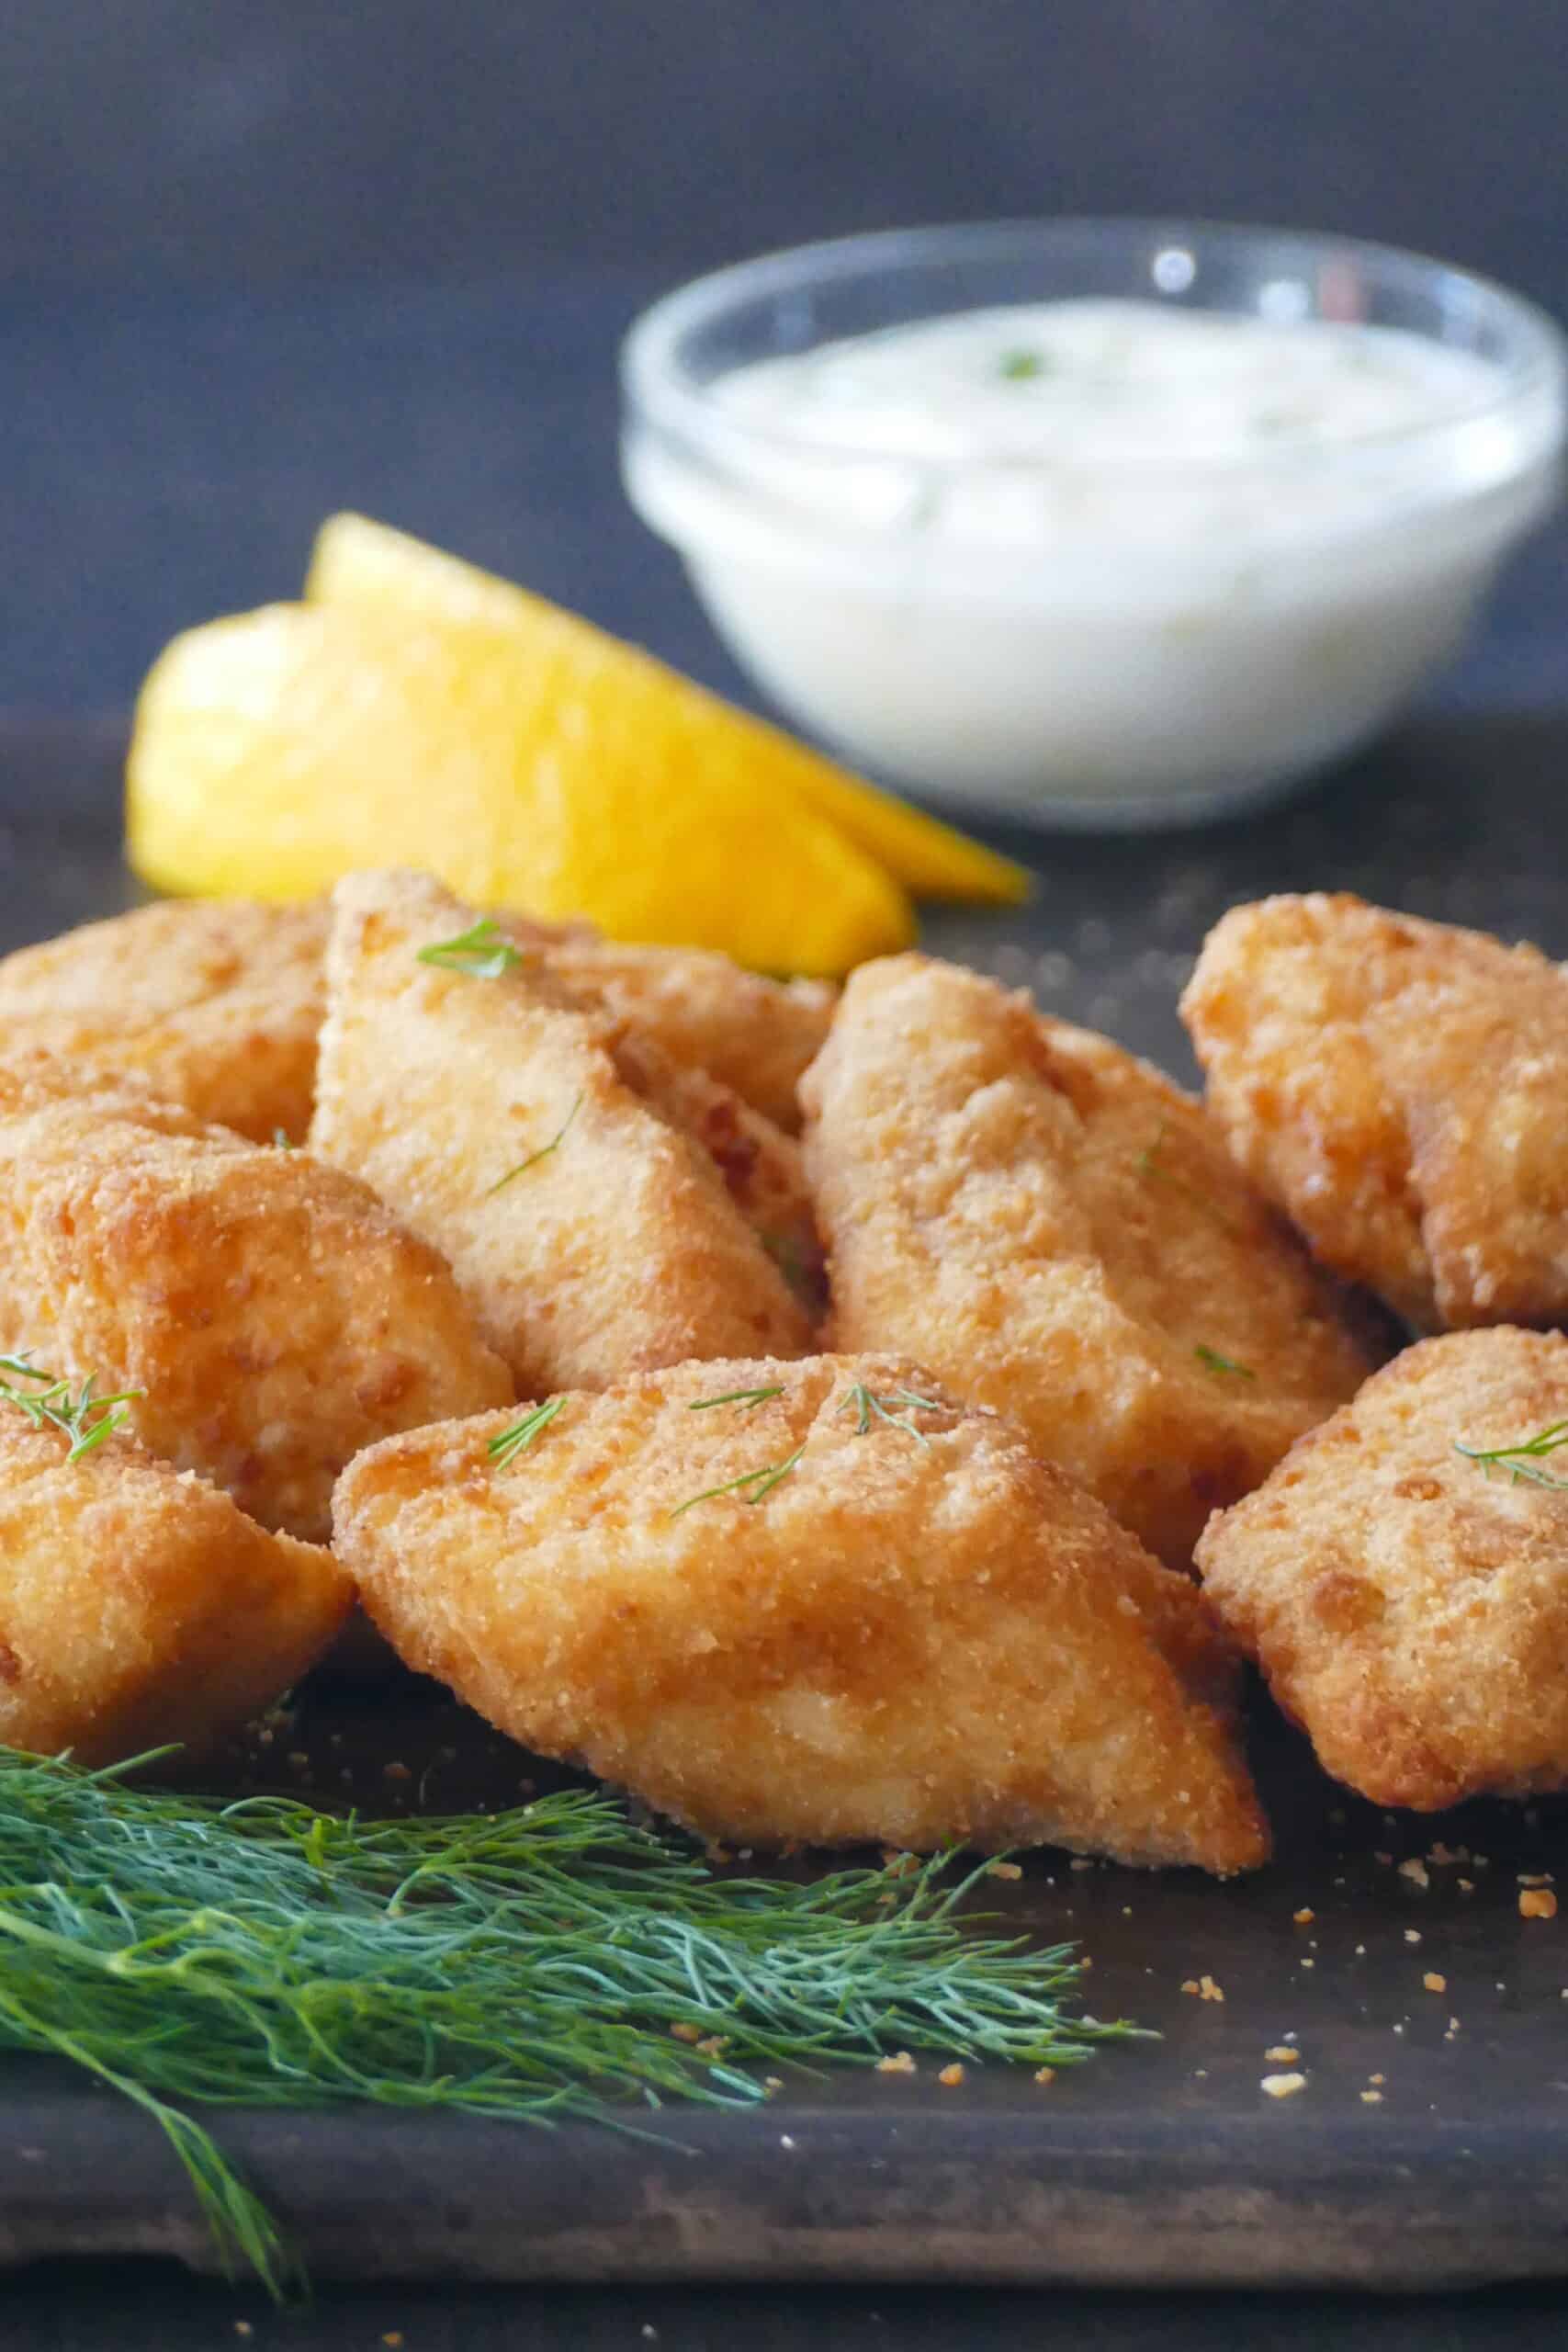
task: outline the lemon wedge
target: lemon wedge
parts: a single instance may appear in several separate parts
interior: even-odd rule
[[[426,620],[407,610],[358,609],[333,602],[265,607],[177,637],[152,668],[139,700],[127,779],[127,848],[134,870],[161,890],[286,898],[313,893],[356,866],[406,864],[432,870],[468,900],[552,917],[587,915],[615,939],[711,946],[759,969],[834,975],[913,939],[913,912],[897,880],[801,795],[772,789],[737,721],[739,746],[708,741],[702,723],[660,724],[647,694],[626,690],[625,652],[607,639],[597,666],[583,654],[600,640],[579,624],[524,630],[480,616]]]
[[[417,619],[480,621],[509,628],[551,681],[551,695],[538,698],[538,720],[566,785],[583,773],[602,774],[608,758],[650,758],[672,774],[725,777],[761,797],[795,794],[839,828],[917,897],[1015,903],[1029,894],[1027,871],[937,820],[861,781],[782,731],[735,708],[639,650],[515,585],[397,530],[350,512],[331,516],[318,534],[306,582],[307,601]]]

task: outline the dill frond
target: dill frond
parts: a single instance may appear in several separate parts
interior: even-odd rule
[[[1209,1345],[1201,1342],[1194,1349],[1194,1356],[1206,1369],[1214,1374],[1233,1375],[1249,1381],[1256,1381],[1257,1375],[1253,1369],[1228,1358]]]
[[[670,1520],[678,1517],[702,1502],[732,1493],[739,1493],[747,1505],[757,1505],[795,1468],[806,1449],[804,1442],[786,1458],[777,1464],[763,1465],[724,1483],[689,1497],[668,1513]]]
[[[417,959],[424,964],[481,978],[497,978],[525,960],[520,951],[502,935],[493,919],[482,918],[463,933],[417,951]]]
[[[559,1147],[572,1125],[583,1099],[581,1092],[574,1100],[560,1125],[549,1139],[510,1170],[488,1189],[487,1197],[492,1196],[518,1177],[554,1153]]]
[[[0,1399],[17,1407],[37,1427],[52,1426],[71,1438],[67,1462],[73,1464],[108,1438],[127,1419],[127,1407],[144,1394],[140,1388],[102,1396],[96,1396],[96,1375],[88,1375],[77,1395],[73,1395],[70,1381],[34,1366],[28,1355],[0,1355]],[[24,1380],[38,1385],[28,1390],[17,1385]]]
[[[784,1393],[784,1384],[730,1392],[690,1403],[686,1408],[691,1411],[705,1410],[729,1404],[736,1404],[753,1407]]]
[[[1454,1451],[1480,1466],[1489,1477],[1494,1467],[1506,1469],[1513,1483],[1524,1482],[1559,1490],[1568,1490],[1568,1479],[1556,1476],[1538,1466],[1540,1461],[1568,1443],[1568,1419],[1548,1425],[1525,1440],[1491,1449],[1474,1448],[1456,1440]]]
[[[869,1433],[874,1415],[911,1437],[922,1446],[929,1445],[929,1440],[907,1415],[891,1409],[896,1407],[935,1411],[945,1409],[938,1401],[921,1397],[904,1387],[879,1397],[864,1383],[853,1383],[839,1408],[840,1414],[852,1407],[859,1412],[855,1435],[863,1436]]]
[[[63,2057],[142,2107],[168,2134],[230,2262],[247,2264],[282,2295],[292,2266],[276,2227],[188,2109],[204,2105],[310,2109],[356,2102],[469,2112],[543,2125],[588,2115],[632,2129],[631,2113],[671,2098],[743,2107],[765,2095],[757,2069],[871,2063],[886,2049],[928,2047],[962,2059],[1063,2067],[1137,2030],[1063,2013],[1080,1984],[1070,1946],[1030,1951],[1021,1939],[961,1926],[958,1907],[989,1865],[953,1880],[948,1855],[919,1866],[840,1871],[811,1883],[716,1876],[684,1842],[638,1826],[606,1795],[573,1790],[501,1814],[373,1821],[272,1796],[231,1803],[129,1785],[123,1776],[0,1748],[0,2045]]]
[[[564,1408],[568,1398],[564,1393],[553,1396],[532,1409],[511,1428],[488,1442],[487,1452],[495,1467],[502,1468],[530,1449],[542,1431]]]

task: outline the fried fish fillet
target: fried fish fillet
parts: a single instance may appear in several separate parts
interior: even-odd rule
[[[322,1036],[311,1149],[362,1178],[451,1263],[491,1342],[512,1367],[521,1394],[604,1385],[623,1373],[703,1355],[803,1352],[811,1341],[811,1321],[730,1197],[711,1159],[629,1087],[615,1066],[614,1028],[525,961],[486,975],[421,957],[471,931],[474,913],[426,877],[398,873],[353,875],[338,886],[328,959],[329,1012]]]
[[[0,959],[0,1040],[8,1053],[38,1046],[80,1064],[84,1087],[139,1075],[161,1096],[257,1141],[271,1141],[279,1131],[298,1142],[309,1125],[324,989],[321,968],[328,919],[324,901],[281,907],[237,899],[159,903],[80,928]]]
[[[1524,1795],[1568,1787],[1568,1453],[1555,1453],[1568,1421],[1568,1337],[1499,1327],[1432,1338],[1411,1348],[1371,1380],[1354,1401],[1299,1443],[1257,1492],[1212,1522],[1197,1549],[1206,1591],[1247,1652],[1258,1659],[1281,1707],[1305,1728],[1326,1770],[1380,1804],[1434,1810],[1478,1794]],[[1509,1454],[1546,1432],[1544,1451]]]
[[[1371,1364],[1299,1248],[1248,1190],[1199,1108],[1154,1070],[1104,1039],[1046,1018],[989,979],[913,955],[865,965],[849,981],[826,1048],[803,1082],[807,1167],[829,1256],[833,1345],[897,1349],[928,1364],[960,1395],[1018,1419],[1038,1450],[1081,1479],[1141,1541],[1171,1565],[1185,1566],[1210,1510],[1254,1487],[1295,1438],[1353,1393]]]
[[[825,1266],[798,1139],[698,1062],[678,1056],[622,989],[598,988],[584,962],[561,956],[561,942],[577,938],[569,926],[551,930],[512,921],[502,927],[523,952],[536,990],[550,1002],[591,1016],[620,1079],[668,1125],[682,1132],[708,1156],[734,1202],[814,1320],[826,1305]],[[750,978],[733,967],[739,981]]]
[[[621,944],[604,940],[587,926],[549,926],[506,916],[503,926],[516,941],[543,947],[552,970],[570,987],[592,991],[612,1017],[658,1046],[678,1065],[704,1069],[788,1134],[799,1132],[798,1080],[825,1039],[837,991],[829,984],[806,978],[780,982],[749,971],[719,953],[696,949]]]
[[[357,1457],[336,1489],[333,1538],[372,1617],[411,1666],[437,1676],[499,1726],[540,1752],[576,1758],[702,1833],[761,1846],[887,1841],[905,1848],[1054,1842],[1146,1865],[1190,1863],[1226,1873],[1262,1860],[1268,1837],[1222,1694],[1229,1657],[1194,1587],[1161,1567],[1072,1480],[1037,1459],[1011,1424],[954,1404],[908,1362],[875,1356],[690,1363],[566,1397],[511,1459],[491,1453],[510,1425],[501,1414],[389,1441]]]
[[[128,1425],[154,1455],[213,1479],[261,1524],[310,1540],[326,1537],[333,1477],[351,1455],[378,1437],[429,1421],[502,1405],[514,1395],[506,1367],[486,1346],[450,1272],[434,1250],[403,1229],[364,1184],[299,1152],[259,1147],[130,1090],[84,1098],[72,1091],[76,1074],[41,1057],[0,1068],[0,1183],[8,1210],[0,1233],[0,1352],[30,1353],[39,1365],[107,1389],[141,1389]]]
[[[170,1741],[200,1747],[264,1706],[312,1665],[347,1617],[353,1586],[328,1550],[260,1530],[213,1486],[157,1462],[122,1435],[110,1435],[72,1464],[69,1439],[55,1428],[33,1428],[14,1406],[0,1403],[0,1742],[48,1755],[67,1747],[85,1764],[108,1763]]]
[[[1209,1105],[1241,1167],[1295,1222],[1323,1261],[1375,1291],[1418,1329],[1557,1321],[1568,1313],[1568,974],[1529,945],[1510,948],[1488,935],[1390,913],[1348,895],[1279,897],[1232,910],[1209,936],[1181,1008],[1207,1076]]]
[[[814,1324],[820,1319],[828,1303],[825,1263],[799,1143],[728,1086],[694,1064],[679,1064],[650,1039],[615,1019],[606,1029],[605,1039],[618,1076],[652,1111],[699,1146],[712,1162],[731,1198]]]

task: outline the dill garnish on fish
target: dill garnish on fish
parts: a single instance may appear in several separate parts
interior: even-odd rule
[[[35,1366],[27,1355],[0,1355],[0,1398],[20,1409],[37,1426],[53,1426],[72,1440],[67,1461],[73,1464],[109,1437],[126,1420],[128,1406],[144,1396],[140,1388],[100,1396],[96,1394],[96,1375],[89,1375],[74,1396],[69,1381]],[[37,1384],[29,1389],[17,1385],[23,1381]]]
[[[867,1385],[859,1382],[852,1385],[839,1408],[840,1413],[853,1408],[859,1413],[855,1435],[869,1434],[874,1415],[916,1440],[921,1446],[929,1445],[929,1440],[908,1416],[913,1410],[940,1411],[945,1408],[937,1401],[920,1397],[905,1387],[878,1397]]]
[[[545,1144],[527,1155],[490,1187],[487,1197],[492,1196],[511,1183],[513,1180],[552,1155],[560,1146],[570,1128],[581,1105],[582,1097],[580,1093],[574,1100],[559,1126]]]
[[[1524,1482],[1561,1490],[1568,1490],[1568,1479],[1557,1476],[1540,1467],[1540,1461],[1568,1444],[1568,1419],[1548,1425],[1527,1439],[1490,1449],[1474,1448],[1456,1440],[1455,1452],[1481,1466],[1489,1476],[1494,1467],[1506,1470],[1514,1483]]]
[[[530,1449],[540,1434],[559,1413],[568,1400],[565,1394],[558,1394],[530,1410],[517,1422],[488,1442],[487,1453],[497,1468],[503,1467]]]
[[[733,1404],[753,1407],[784,1393],[784,1384],[729,1392],[711,1397],[695,1400],[688,1404],[687,1409],[692,1411],[711,1409],[717,1407]]]
[[[484,978],[495,978],[525,960],[520,951],[502,935],[494,920],[483,917],[464,933],[449,940],[431,944],[417,951],[417,959],[424,964]]]
[[[1194,1349],[1195,1359],[1208,1370],[1217,1374],[1231,1375],[1254,1382],[1258,1376],[1253,1369],[1227,1357],[1208,1344],[1200,1342]]]
[[[786,1458],[776,1464],[763,1465],[724,1483],[693,1495],[673,1508],[667,1515],[672,1520],[703,1502],[737,1492],[747,1505],[757,1505],[796,1467],[806,1450],[804,1442]]]

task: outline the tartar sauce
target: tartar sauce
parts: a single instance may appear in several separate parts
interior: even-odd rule
[[[1556,429],[1521,409],[1501,368],[1473,351],[1373,324],[1220,314],[1151,302],[1081,299],[938,317],[737,368],[711,386],[714,464],[692,466],[656,448],[628,450],[628,487],[646,517],[678,544],[722,634],[787,709],[865,766],[942,795],[1089,821],[1197,813],[1264,792],[1326,762],[1371,731],[1459,639],[1506,544],[1551,495]]]
[[[1189,468],[1188,490],[1204,479],[1202,524],[1271,544],[1293,534],[1320,535],[1328,512],[1365,512],[1365,480],[1342,477],[1346,447],[1377,436],[1394,442],[1418,426],[1486,405],[1504,390],[1499,371],[1484,359],[1397,330],[1315,321],[1288,324],[1127,301],[1088,300],[984,311],[917,323],[736,369],[715,388],[717,406],[737,419],[788,439],[776,480],[805,503],[842,520],[1048,555],[1064,539],[1192,542],[1192,504],[1162,498],[1150,472]],[[1409,460],[1391,447],[1381,469],[1390,490]],[[915,461],[908,467],[844,469],[834,458]],[[1268,459],[1263,477],[1243,461]]]

